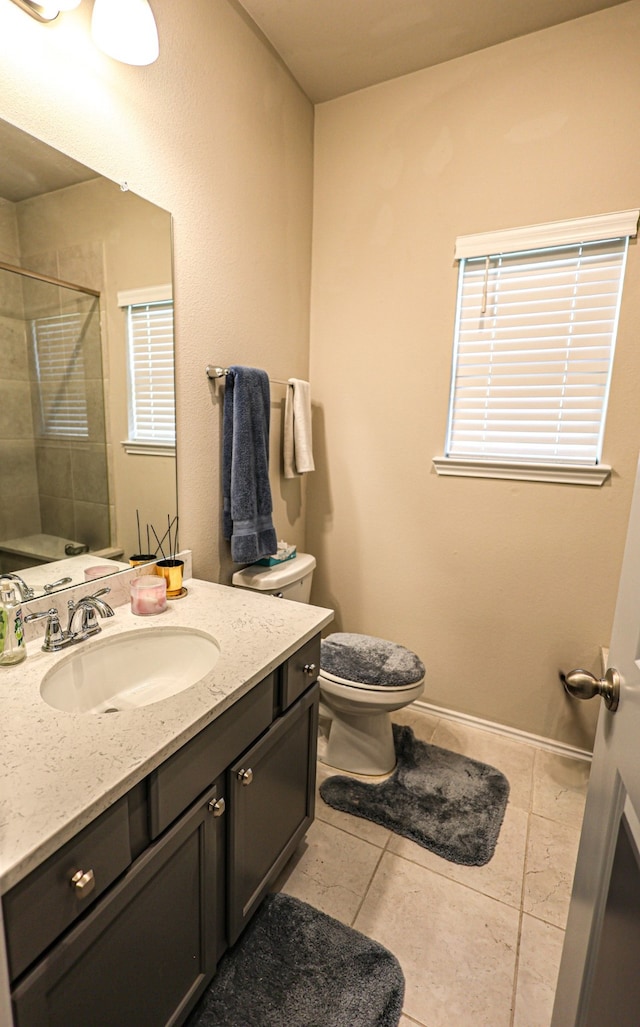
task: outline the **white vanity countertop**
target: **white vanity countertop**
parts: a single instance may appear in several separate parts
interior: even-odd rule
[[[14,668],[0,668],[1,739],[0,744],[0,891],[4,893],[225,710],[333,619],[333,611],[193,579],[186,581],[188,596],[169,603],[166,612],[154,617],[134,617],[128,605],[116,607],[115,617],[99,621],[103,631],[96,638],[56,654],[42,653],[40,640],[28,642],[28,659]],[[120,632],[179,625],[200,629],[214,636],[222,651],[214,668],[201,682],[170,698],[142,708],[98,715],[60,712],[48,706],[40,697],[40,682],[47,671],[68,654]]]

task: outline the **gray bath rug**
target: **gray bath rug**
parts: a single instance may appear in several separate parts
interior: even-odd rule
[[[283,894],[268,896],[234,948],[223,957],[212,983],[185,1027],[398,1027],[404,993],[404,978],[397,959],[381,945],[303,902]]]
[[[321,797],[329,806],[375,822],[455,863],[471,866],[482,866],[492,858],[508,801],[509,784],[505,776],[493,767],[416,739],[411,728],[393,724],[397,766],[392,776],[380,783],[369,783],[346,776],[334,776],[324,781],[320,788]]]

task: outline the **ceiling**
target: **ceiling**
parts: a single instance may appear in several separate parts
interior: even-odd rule
[[[14,203],[99,176],[94,172],[39,140],[6,122],[0,121],[0,197]]]
[[[475,0],[230,0],[248,14],[281,57],[308,97],[317,103],[470,53],[507,40],[626,2],[626,0],[483,0],[482,4]],[[96,173],[7,123],[0,121],[0,198],[16,202],[95,177]]]
[[[318,103],[521,36],[617,5],[625,0],[463,0],[238,0],[278,53],[310,100]]]

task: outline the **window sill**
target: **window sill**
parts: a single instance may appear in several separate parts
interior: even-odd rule
[[[602,486],[611,476],[611,467],[603,464],[591,466],[537,462],[494,461],[466,458],[440,456],[432,458],[437,475],[509,479],[597,486]]]
[[[167,457],[175,457],[176,453],[176,449],[175,444],[163,443],[150,441],[124,440],[122,445],[126,453],[132,455],[156,456]]]

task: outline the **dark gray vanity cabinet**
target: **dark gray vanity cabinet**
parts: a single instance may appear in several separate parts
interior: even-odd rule
[[[134,1027],[155,1027],[179,1023],[214,973],[216,952],[216,924],[222,912],[219,908],[216,876],[217,850],[223,841],[219,819],[212,815],[211,805],[219,798],[219,785],[209,790],[163,837],[147,849],[103,899],[49,952],[12,992],[16,1027]]]
[[[314,816],[318,697],[317,674],[320,640],[317,635],[43,864],[2,898],[11,975],[15,1027],[180,1027],[213,976],[224,949],[234,943],[304,835]]]

